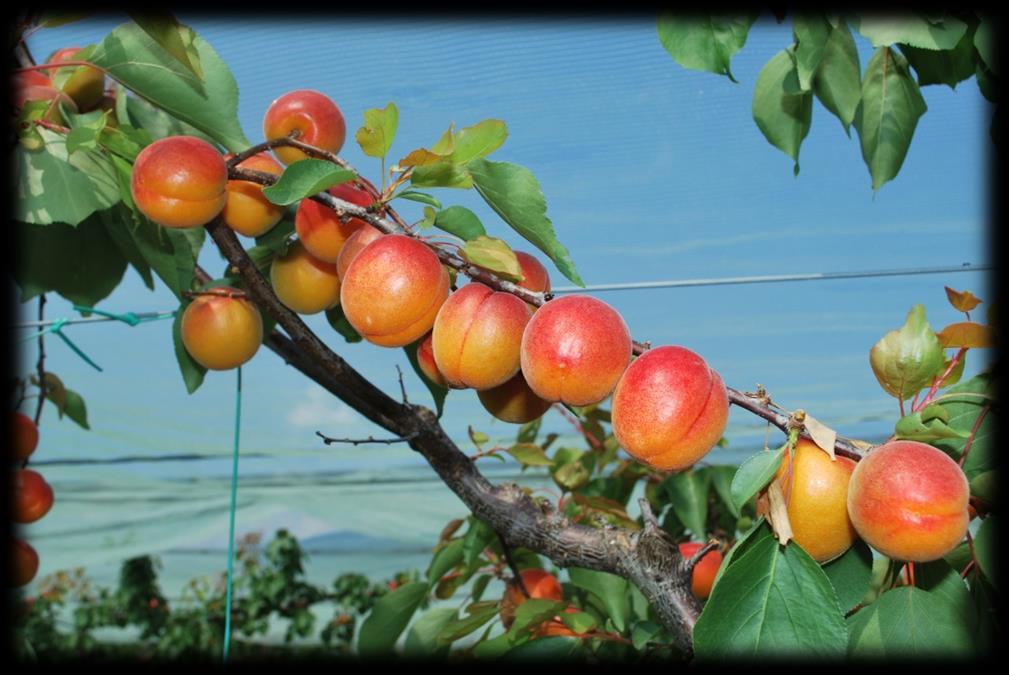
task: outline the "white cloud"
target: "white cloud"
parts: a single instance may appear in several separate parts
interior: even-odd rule
[[[320,387],[314,385],[306,389],[300,403],[289,409],[286,418],[288,423],[296,427],[321,430],[341,428],[357,424],[361,418],[354,410]]]

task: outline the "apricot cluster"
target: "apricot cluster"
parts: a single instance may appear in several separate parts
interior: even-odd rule
[[[63,106],[70,114],[85,113],[101,108],[108,108],[112,99],[105,95],[104,83],[105,79],[101,70],[87,65],[68,65],[62,68],[50,68],[17,71],[14,76],[14,94],[13,101],[15,108],[20,109],[28,102],[41,101],[50,103],[43,115],[44,120],[55,123],[64,123],[59,107]],[[46,66],[79,61],[80,47],[66,47],[56,51],[45,61]],[[56,75],[61,70],[71,70],[66,77]],[[113,117],[108,124],[116,124]]]
[[[13,497],[12,516],[15,523],[26,524],[38,521],[50,511],[54,502],[54,494],[52,488],[38,472],[25,468],[17,468],[11,476]],[[33,420],[22,413],[15,411],[11,417],[11,453],[13,461],[24,464],[36,450],[39,440],[39,431]],[[9,551],[10,569],[10,583],[15,587],[25,586],[36,576],[39,565],[39,556],[33,547],[25,541],[15,538]]]

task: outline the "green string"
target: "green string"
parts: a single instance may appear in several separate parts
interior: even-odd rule
[[[90,313],[96,314],[120,321],[131,326],[135,326],[141,323],[160,320],[168,318],[173,318],[174,314],[146,316],[140,316],[131,311],[122,314],[109,312],[88,306],[82,305],[74,304],[73,309],[83,314]]]
[[[54,334],[63,340],[71,349],[74,352],[87,363],[102,373],[103,369],[91,359],[72,341],[61,330],[69,320],[66,317],[55,320],[53,324],[42,330],[21,338],[18,342],[24,342],[46,334]]]
[[[227,567],[226,604],[225,629],[223,648],[223,662],[227,663],[229,654],[231,631],[231,615],[234,566],[235,521],[238,476],[237,472],[238,468],[242,381],[241,368],[239,365],[237,372],[235,421],[234,434],[233,459],[231,485],[228,562]]]

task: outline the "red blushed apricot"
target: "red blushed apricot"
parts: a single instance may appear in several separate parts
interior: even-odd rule
[[[271,283],[278,298],[284,304],[293,311],[300,314],[315,314],[340,304],[341,284],[334,265],[317,259],[308,252],[300,241],[296,241],[290,245],[286,254],[275,259],[271,265],[270,274]]]
[[[193,136],[173,136],[156,141],[142,150],[135,160],[131,183],[131,192],[137,208],[151,220],[165,227],[184,228],[199,227],[209,222],[221,212],[227,200],[228,173],[223,155],[207,142]]]
[[[547,269],[533,256],[527,253],[520,251],[515,251],[524,279],[518,284],[534,292],[549,292],[551,288],[550,278]],[[535,312],[539,307],[529,304],[530,309]]]
[[[424,243],[406,235],[387,235],[378,238],[358,253],[346,271],[340,297],[345,316],[362,337],[374,344],[390,347],[404,346],[417,340],[433,327],[437,313],[449,295],[449,275],[435,253]]]
[[[12,450],[13,460],[22,461],[30,457],[37,447],[39,439],[38,429],[33,420],[22,413],[14,411],[12,415]]]
[[[877,551],[892,559],[916,562],[928,562],[940,558],[958,545],[968,530],[969,483],[959,465],[942,451],[921,442],[899,440],[889,442],[870,451],[858,462],[851,477],[847,499],[847,510],[857,534]]]
[[[433,328],[433,352],[438,368],[452,387],[459,388],[489,389],[504,384],[519,371],[520,350],[523,331],[532,314],[523,301],[508,293],[497,292],[482,284],[473,282],[452,294],[438,312]]]
[[[546,302],[532,317],[526,327],[521,344],[521,369],[530,388],[544,400],[578,406],[593,404],[605,399],[611,392],[630,362],[632,343],[629,331],[621,316],[606,303],[590,296],[572,295]]]
[[[346,133],[345,121],[340,109],[330,98],[315,90],[303,89],[289,92],[274,100],[265,113],[263,127],[265,139],[270,140],[286,137],[294,130],[298,129],[301,133],[297,140],[333,153],[338,153],[344,144]],[[300,150],[288,147],[279,147],[274,149],[275,154],[281,162],[288,165],[308,157]]]
[[[295,227],[299,238],[310,253],[318,259],[335,264],[343,247],[350,236],[358,230],[369,225],[366,221],[352,216],[344,223],[334,210],[325,205],[309,199],[302,199],[296,212]],[[348,182],[331,187],[328,192],[335,197],[359,206],[369,206],[375,201],[366,189]]]
[[[98,105],[104,94],[104,75],[102,71],[90,66],[80,66],[75,68],[67,81],[63,84],[62,91],[72,98],[81,109],[86,111]],[[52,64],[78,60],[77,55],[82,49],[77,47],[69,47],[58,50],[51,55],[47,62]]]
[[[20,588],[33,580],[37,573],[39,565],[39,556],[32,546],[22,540],[14,539],[11,553],[11,586]]]
[[[509,423],[524,424],[532,421],[542,416],[550,407],[551,403],[537,396],[528,385],[520,370],[517,374],[503,384],[490,389],[478,391],[478,397],[484,408],[496,418]]]
[[[691,591],[698,599],[707,599],[710,595],[711,590],[723,559],[721,552],[715,549],[705,554],[693,569],[691,581]],[[685,542],[679,544],[680,555],[685,558],[690,558],[700,550],[704,544],[697,542]]]
[[[337,259],[336,263],[338,275],[342,282],[351,263],[358,253],[371,243],[383,235],[381,231],[369,224],[366,224],[354,232],[350,235],[344,244]]]
[[[25,71],[17,72],[12,75],[14,90],[30,86],[39,86],[52,87],[52,80],[44,72],[37,70]]]
[[[16,523],[33,523],[47,514],[53,505],[54,497],[52,488],[39,473],[30,469],[20,469],[14,472],[14,495],[13,518]]]
[[[516,609],[528,599],[544,599],[558,601],[563,601],[563,592],[560,582],[555,576],[544,570],[536,568],[521,570],[520,575],[524,586],[529,595],[527,599],[515,579],[506,584],[506,589],[501,602],[501,617],[505,627],[509,628],[514,619]]]
[[[225,290],[218,295],[199,295],[185,308],[180,326],[182,342],[193,359],[210,370],[227,370],[235,368],[247,362],[256,354],[263,340],[263,327],[261,315],[253,303],[244,298],[228,296]]]
[[[720,439],[728,419],[728,394],[720,376],[700,356],[685,348],[677,346],[663,346],[648,351],[633,362],[622,376],[614,392],[612,406],[612,427],[616,438],[628,453],[639,461],[661,470],[670,471],[686,468],[700,460]]]
[[[449,384],[439,369],[434,358],[432,343],[432,334],[430,331],[420,342],[417,349],[417,357],[420,368],[427,378],[439,386],[448,388]]]
[[[272,203],[262,193],[263,186],[249,181],[229,180],[226,185],[226,201],[221,216],[225,223],[236,232],[247,237],[258,237],[269,231],[278,223],[285,213],[285,208]],[[277,161],[265,154],[257,154],[242,161],[236,166],[279,176],[284,170]]]
[[[856,465],[853,460],[839,456],[833,460],[813,442],[803,438],[798,441],[793,451],[791,465],[786,455],[776,474],[786,501],[788,517],[793,531],[793,540],[819,563],[825,563],[841,555],[854,543],[858,536],[847,514],[847,498],[850,479]]]

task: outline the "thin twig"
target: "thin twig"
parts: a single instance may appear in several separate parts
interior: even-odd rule
[[[403,373],[398,363],[396,367],[398,374],[398,378],[402,396],[402,402],[404,406],[408,406],[409,402],[404,382]]]
[[[965,444],[961,457],[959,461],[959,465],[962,469],[967,458],[981,424],[984,418],[991,408],[991,404],[986,404],[982,409],[977,418],[972,428],[968,439]]]
[[[403,437],[385,438],[377,439],[370,436],[365,439],[335,438],[329,437],[316,430],[316,435],[320,437],[326,445],[337,443],[356,445],[371,443],[376,444],[387,444],[408,443],[416,437],[416,433]]]
[[[45,331],[41,331],[38,336],[37,340],[39,353],[36,365],[37,376],[39,381],[39,395],[34,416],[34,424],[38,427],[47,393],[47,382],[45,376],[45,348],[44,339]],[[39,296],[38,311],[38,321],[44,321],[44,308],[46,301],[46,296],[44,293]],[[28,458],[25,458],[22,463],[22,468],[28,465]]]
[[[689,559],[684,559],[683,566],[687,571],[692,572],[701,559],[710,552],[719,548],[721,544],[718,540],[710,540],[695,552]]]
[[[510,547],[500,533],[496,532],[502,547],[503,553],[506,561],[514,576],[517,585],[525,597],[530,597],[530,594],[526,586],[519,570],[511,554]]]

